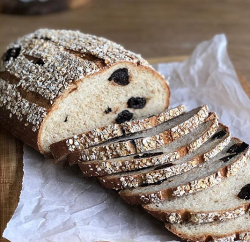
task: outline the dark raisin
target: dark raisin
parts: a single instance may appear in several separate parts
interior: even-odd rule
[[[119,69],[112,73],[112,75],[110,76],[108,80],[110,81],[114,81],[116,84],[124,86],[129,84],[129,80],[128,69],[124,68],[120,69]]]
[[[238,196],[240,199],[249,200],[250,198],[250,184],[248,184],[244,186],[239,193]]]
[[[170,167],[174,164],[171,163],[166,164],[155,167],[157,168],[154,168],[154,170],[158,170],[163,169],[169,167]]]
[[[111,112],[112,112],[112,110],[109,106],[104,112],[107,114]]]
[[[35,64],[43,66],[45,64],[43,60],[39,58],[40,59],[38,59],[33,63]]]
[[[243,152],[249,148],[249,145],[247,143],[243,142],[240,144],[235,144],[230,147],[227,151],[227,153],[234,153],[238,154],[242,152]]]
[[[249,144],[248,144],[244,142],[242,142],[237,151],[239,153],[246,151],[249,147]]]
[[[239,145],[237,144],[235,144],[231,146],[227,151],[227,153],[237,153],[237,152]]]
[[[145,107],[146,103],[146,99],[143,97],[131,97],[128,101],[127,103],[128,107],[128,108],[141,109]]]
[[[237,155],[238,154],[231,154],[233,155],[229,155],[224,157],[219,160],[225,162],[226,162],[233,158],[233,157]]]
[[[145,153],[141,155],[138,155],[134,156],[134,159],[145,158],[151,157],[159,155],[162,155],[164,153],[162,152],[159,152],[155,153]]]
[[[68,120],[68,115],[67,115],[64,121],[65,122],[69,121]]]
[[[4,55],[3,60],[5,61],[9,61],[11,57],[14,59],[15,59],[19,56],[21,49],[21,47],[15,47],[17,48],[12,48],[8,49],[6,53]]]
[[[124,111],[120,112],[115,120],[117,124],[120,124],[126,121],[128,121],[132,119],[133,117],[133,113],[132,113],[127,110],[122,110]]]
[[[216,133],[212,136],[212,139],[219,139],[226,135],[227,132],[224,130],[222,130]]]

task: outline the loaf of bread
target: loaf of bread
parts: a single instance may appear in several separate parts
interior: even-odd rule
[[[106,39],[74,31],[42,29],[18,39],[15,43],[10,44],[1,61],[0,78],[0,123],[9,130],[17,137],[29,145],[46,155],[50,154],[49,146],[58,141],[97,128],[116,123],[120,123],[145,116],[153,115],[161,112],[167,108],[169,103],[169,88],[167,83],[161,75],[152,69],[147,62],[138,55],[126,50],[121,46]]]

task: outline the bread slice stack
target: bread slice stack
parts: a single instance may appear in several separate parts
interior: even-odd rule
[[[96,177],[104,188],[117,190],[119,195],[128,203],[141,205],[152,216],[164,222],[167,229],[183,239],[191,241],[221,241],[250,240],[250,174],[249,145],[235,137],[231,137],[229,130],[226,126],[219,122],[216,114],[209,111],[205,105],[186,112],[184,105],[180,106],[149,117],[99,128],[74,136],[51,145],[50,149],[56,160],[67,159],[71,165],[78,165],[85,177]]]

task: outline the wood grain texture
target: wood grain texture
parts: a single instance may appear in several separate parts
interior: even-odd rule
[[[212,37],[217,33],[226,33],[229,43],[228,49],[230,57],[237,70],[242,85],[250,98],[250,4],[249,0],[235,0],[221,1],[213,0],[200,2],[199,0],[144,0],[105,0],[92,0],[82,8],[71,11],[58,13],[45,16],[30,16],[0,15],[0,55],[5,51],[7,45],[18,37],[40,28],[78,29],[83,32],[103,36],[122,44],[127,48],[141,54],[152,63],[163,62],[180,61],[190,55],[197,44]],[[22,143],[0,127],[0,230],[1,234],[12,215],[18,203],[21,188],[23,172],[22,155]],[[1,242],[8,240],[1,238]],[[167,58],[163,56],[176,56]]]
[[[237,70],[245,76],[250,77],[250,2],[247,0],[224,0],[220,1],[216,0],[202,1],[202,3],[198,0],[129,0],[91,0],[83,7],[75,10],[47,15],[48,16],[26,16],[0,15],[0,21],[1,25],[0,32],[0,54],[4,51],[8,43],[25,34],[32,32],[37,29],[45,27],[50,28],[78,29],[84,32],[106,37],[124,45],[126,48],[141,54],[145,58],[149,58],[165,56],[190,55],[197,44],[205,40],[211,39],[215,34],[224,33],[227,35],[229,46],[228,45],[229,54]]]

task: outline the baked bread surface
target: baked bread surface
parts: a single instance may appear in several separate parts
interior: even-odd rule
[[[74,31],[41,29],[31,34],[24,36],[8,46],[6,53],[2,56],[0,75],[0,113],[0,123],[9,130],[17,137],[44,154],[50,154],[49,145],[73,135],[88,131],[96,128],[115,123],[120,123],[161,112],[167,108],[169,103],[169,86],[162,76],[152,69],[147,62],[138,55],[126,50],[121,46],[106,39]]]

